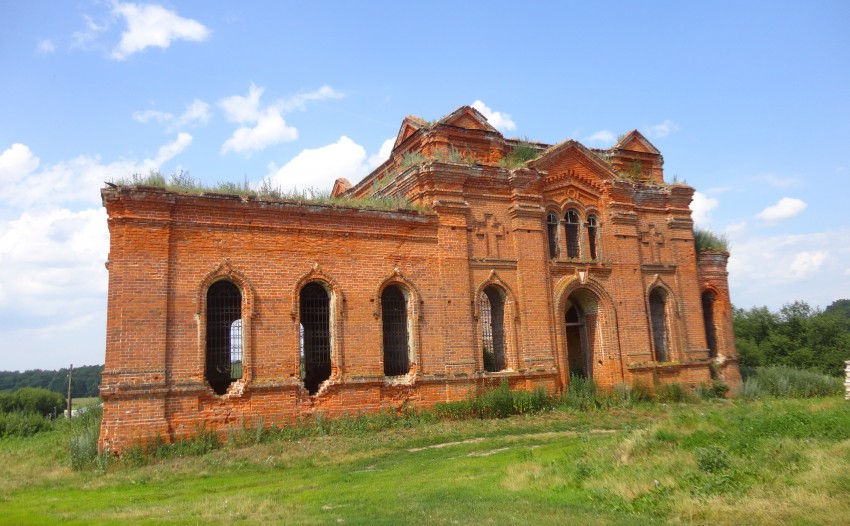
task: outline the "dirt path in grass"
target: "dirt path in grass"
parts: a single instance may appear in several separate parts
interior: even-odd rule
[[[620,432],[620,430],[596,429],[585,431],[568,431],[546,432],[511,435],[501,435],[475,438],[459,441],[447,442],[416,448],[409,448],[407,451],[412,453],[431,449],[439,449],[454,446],[481,443],[486,441],[499,440],[513,442],[530,439],[551,439],[561,437],[572,437],[584,434],[610,434]],[[508,449],[503,447],[501,450]]]

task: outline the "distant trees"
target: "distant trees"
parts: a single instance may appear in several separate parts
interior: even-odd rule
[[[805,302],[799,301],[784,305],[776,314],[764,307],[755,307],[748,309],[733,308],[733,320],[737,349],[743,366],[781,365],[816,371],[835,376],[843,375],[844,361],[850,359],[850,300],[842,299],[834,302],[824,310],[813,308]]]
[[[43,388],[63,395],[67,395],[68,379],[68,368],[63,368],[56,371],[35,369],[22,372],[12,371],[0,371],[0,392],[11,392],[26,387],[34,387]],[[99,388],[103,366],[99,365],[77,367],[73,369],[72,397],[76,398],[95,397],[99,395]]]

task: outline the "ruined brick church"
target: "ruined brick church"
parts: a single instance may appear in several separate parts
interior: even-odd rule
[[[204,429],[225,432],[234,426],[291,422],[318,413],[331,416],[410,406],[426,408],[438,402],[460,399],[505,378],[514,388],[563,392],[573,375],[593,378],[602,388],[632,384],[637,378],[651,385],[673,382],[694,386],[719,377],[731,383],[739,382],[724,253],[696,253],[690,206],[694,188],[664,182],[662,154],[641,134],[632,130],[608,150],[592,150],[573,140],[551,145],[506,139],[474,108],[462,107],[436,122],[405,117],[388,160],[356,184],[337,179],[332,202],[305,202],[256,196],[182,193],[160,188],[127,185],[102,189],[110,233],[107,345],[101,392],[105,404],[100,445],[116,450],[156,437],[170,441]],[[403,198],[407,204],[387,208],[391,197]]]

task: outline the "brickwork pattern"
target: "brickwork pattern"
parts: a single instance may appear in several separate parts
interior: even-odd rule
[[[641,158],[648,174],[645,182],[623,179],[594,153],[573,141],[542,148],[541,156],[523,167],[508,170],[498,164],[517,142],[503,139],[474,109],[463,107],[432,126],[414,118],[405,119],[391,158],[357,185],[339,180],[334,191],[349,196],[402,195],[428,211],[386,211],[213,194],[187,195],[156,188],[124,187],[102,189],[110,233],[107,352],[101,392],[105,402],[100,444],[114,451],[155,438],[175,440],[204,429],[221,432],[259,422],[281,424],[318,414],[333,416],[412,406],[423,408],[468,396],[505,378],[515,388],[563,391],[569,382],[565,312],[574,303],[583,311],[594,380],[606,388],[640,379],[651,385],[659,382],[708,383],[715,374],[733,383],[739,380],[732,330],[725,255],[695,255],[689,205],[694,189],[682,185],[662,186],[661,156],[635,131],[617,145],[619,159]],[[243,374],[219,397],[205,380],[206,290],[222,278],[235,283],[242,293]],[[300,371],[299,290],[312,281],[321,284],[330,294],[331,375],[314,396],[305,389]],[[404,376],[384,377],[381,293],[389,285],[399,286],[407,300],[411,370]],[[505,370],[485,373],[479,297],[488,285],[504,295]],[[568,208],[577,210],[582,222],[579,258],[566,258],[563,224],[559,229],[559,256],[549,258],[546,213],[555,212],[562,221]],[[663,363],[655,362],[647,297],[656,286],[665,289],[670,359]],[[718,358],[709,357],[700,295],[709,288],[716,294]],[[599,220],[597,258],[591,259],[584,224],[591,213]],[[427,158],[416,166],[402,166],[405,153],[420,152]],[[449,149],[463,154],[464,161],[440,157]]]

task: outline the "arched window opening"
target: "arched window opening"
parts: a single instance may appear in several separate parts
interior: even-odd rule
[[[549,212],[547,216],[548,251],[550,259],[558,257],[558,227],[559,221],[558,217],[555,213]]]
[[[567,353],[569,372],[570,376],[576,376],[584,378],[590,378],[592,371],[591,354],[587,334],[587,327],[586,318],[583,311],[577,303],[572,303],[566,311],[565,316]]]
[[[242,363],[243,347],[241,311],[242,307],[242,296],[238,287],[230,281],[219,281],[210,286],[207,292],[206,317],[206,378],[211,388],[219,395],[224,395],[233,380],[241,378],[243,371]]]
[[[655,358],[656,362],[665,362],[669,361],[669,333],[666,307],[667,301],[666,294],[662,288],[656,288],[650,293],[649,300],[650,312]]]
[[[598,222],[597,217],[594,215],[589,215],[587,221],[588,246],[590,259],[597,260]]]
[[[579,239],[580,220],[577,210],[571,209],[566,212],[565,219],[566,249],[568,258],[578,258],[580,253],[579,246]]]
[[[713,290],[705,290],[702,295],[702,303],[707,344],[710,358],[716,358],[718,354],[717,339],[714,310],[715,310],[716,294]]]
[[[302,288],[300,294],[300,342],[301,377],[307,390],[311,394],[318,392],[320,385],[330,377],[331,371],[330,301],[328,293],[322,285],[312,281]]]
[[[407,300],[403,292],[398,286],[391,285],[385,288],[381,296],[381,301],[383,328],[383,343],[384,375],[389,376],[397,376],[407,374],[409,370],[409,344],[407,310]]]
[[[479,301],[480,305],[480,316],[483,344],[483,360],[485,372],[497,372],[506,369],[504,326],[504,296],[495,286],[489,286],[482,291]]]

